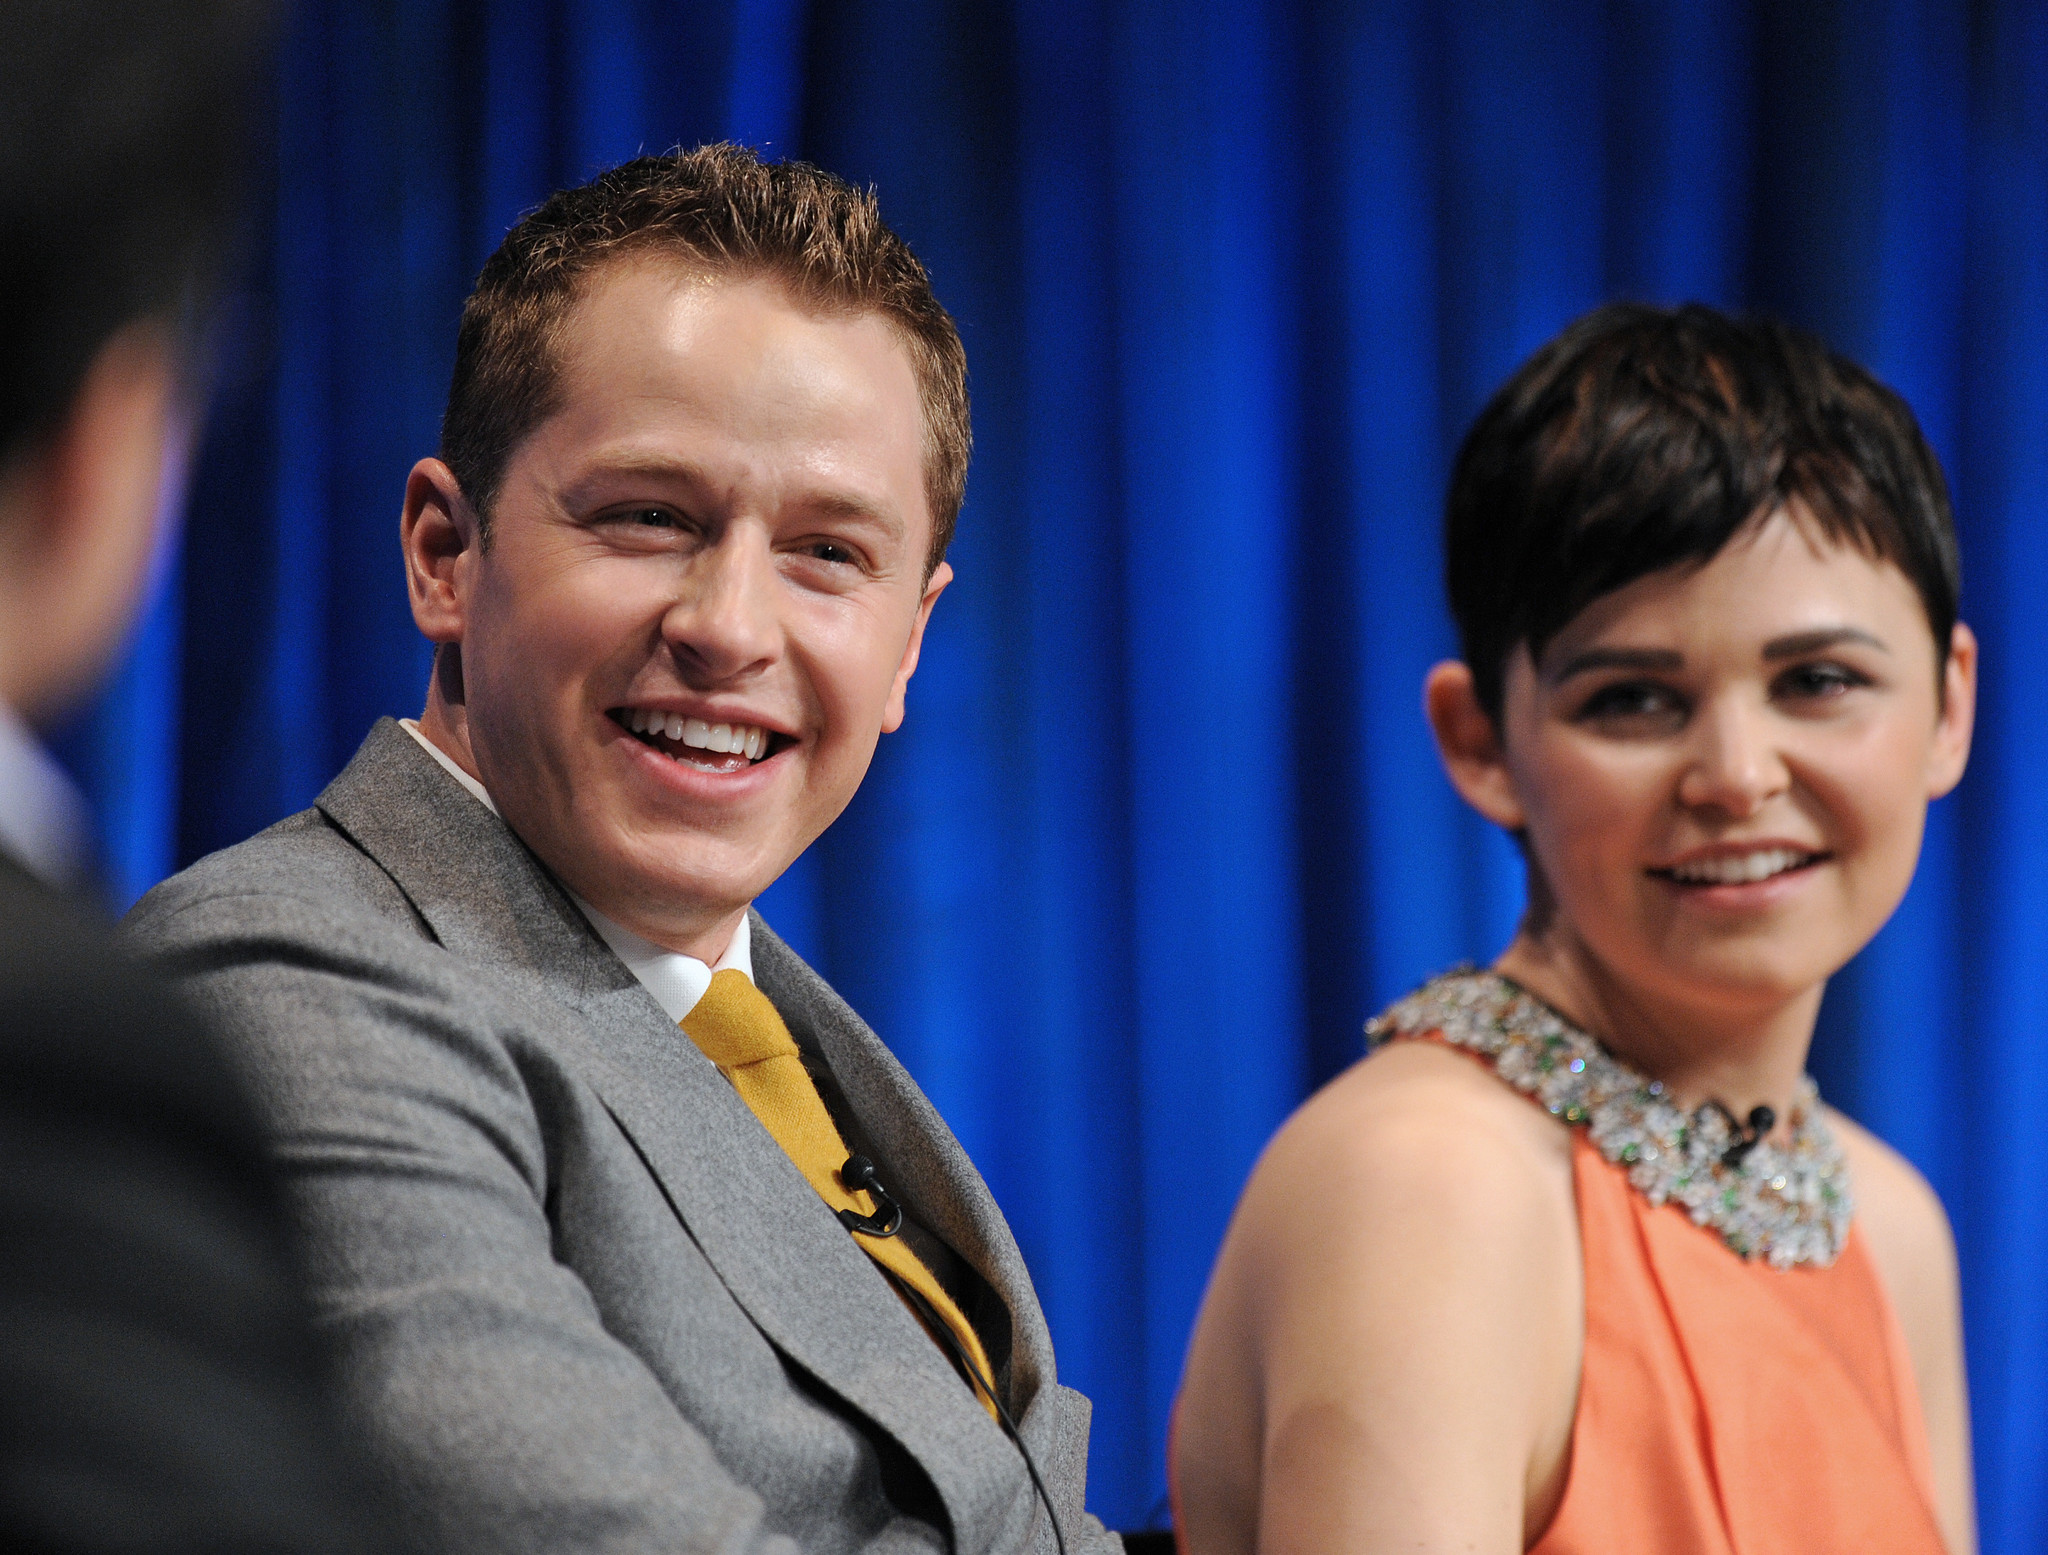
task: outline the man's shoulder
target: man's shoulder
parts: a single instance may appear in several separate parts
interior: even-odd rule
[[[364,927],[411,923],[414,915],[403,892],[382,866],[358,847],[317,808],[309,808],[277,823],[245,841],[206,856],[156,886],[137,903],[122,924],[122,938],[146,952],[160,952],[206,927],[260,921],[276,924],[302,922],[331,930],[354,920]]]
[[[121,941],[206,1018],[257,1098],[270,1129],[283,1134],[352,1117],[364,1098],[395,1085],[477,1101],[483,1088],[509,1103],[499,1119],[507,1129],[524,1127],[514,1053],[547,1044],[552,1026],[535,1000],[536,986],[511,964],[446,946],[403,882],[406,865],[374,855],[323,805],[285,819],[244,842],[207,856],[146,894],[121,925]],[[431,839],[423,828],[415,850],[427,852]]]
[[[577,1044],[564,1010],[587,1019],[586,1004],[631,983],[631,973],[611,959],[542,866],[491,811],[460,790],[401,728],[387,720],[371,731],[358,755],[310,808],[197,862],[147,893],[124,921],[121,938],[207,1015],[245,1065],[252,1056],[269,1083],[282,1075],[300,1082],[327,1070],[382,1073],[387,1064],[441,1062],[504,1077],[513,1054],[547,1050],[553,1063]]]
[[[352,923],[366,930],[395,924],[416,935],[423,927],[405,873],[443,857],[476,852],[447,833],[450,813],[465,819],[473,805],[395,721],[383,717],[369,730],[355,755],[310,807],[280,821],[245,841],[208,855],[153,889],[133,908],[123,927],[130,941],[155,952],[160,941],[192,932],[195,924],[232,925],[245,920],[311,922],[335,929]]]

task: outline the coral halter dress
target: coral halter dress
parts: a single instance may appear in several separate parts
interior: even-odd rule
[[[1429,984],[1370,1025],[1369,1040],[1430,1039],[1468,1051],[1560,1118],[1574,1125],[1573,1166],[1584,1264],[1586,1332],[1566,1492],[1534,1555],[1823,1555],[1942,1555],[1928,1445],[1905,1341],[1861,1236],[1853,1227],[1842,1162],[1808,1082],[1790,1146],[1748,1145],[1723,1113],[1685,1114],[1588,1036],[1516,986],[1490,973],[1456,973]]]

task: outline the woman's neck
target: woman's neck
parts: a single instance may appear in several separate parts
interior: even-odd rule
[[[1760,1103],[1773,1109],[1781,1138],[1789,1125],[1793,1102],[1805,1068],[1824,983],[1785,1000],[1704,1002],[1641,986],[1614,974],[1553,919],[1551,932],[1534,932],[1527,924],[1495,963],[1495,970],[1537,995],[1595,1036],[1630,1067],[1663,1082],[1675,1102],[1689,1110],[1715,1100],[1743,1119]]]

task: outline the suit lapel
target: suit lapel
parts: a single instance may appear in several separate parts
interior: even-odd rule
[[[351,764],[315,803],[393,878],[442,947],[526,990],[540,1030],[553,1034],[603,1101],[736,1301],[777,1347],[896,1439],[925,1468],[949,1510],[959,1548],[980,1547],[1006,1508],[987,1488],[1016,1478],[1014,1452],[873,1266],[732,1089],[590,928],[554,878],[499,818],[462,790],[403,729],[387,718],[378,723]],[[914,1212],[974,1263],[1018,1313],[1008,1263],[1022,1266],[994,1208],[955,1141],[871,1032],[756,918],[756,967],[774,969],[762,986],[790,1014],[780,988],[795,987],[797,1017],[816,1033],[851,1104],[896,1165]],[[1041,1351],[1018,1336],[1036,1378]],[[1026,1397],[1022,1363],[1013,1358],[1016,1397]],[[1034,1302],[1025,1302],[1038,1335],[1044,1330]],[[844,1017],[818,1018],[828,999]]]
[[[653,1027],[640,1006],[655,1007],[638,985],[639,1002],[608,1011],[590,1003],[583,1010],[607,1052],[593,1066],[593,1082],[622,1128],[631,1136],[700,1247],[746,1312],[780,1349],[895,1438],[925,1468],[948,1508],[960,1548],[982,1546],[978,1528],[994,1512],[987,1489],[1014,1474],[1013,1450],[877,1270],[722,1076],[655,1008]]]
[[[854,1112],[896,1174],[887,1183],[914,1218],[938,1234],[977,1271],[1007,1307],[1012,1319],[1010,1396],[1021,1420],[1052,1373],[1050,1337],[1019,1247],[979,1173],[951,1131],[896,1058],[857,1014],[755,914],[752,943],[755,977],[783,1013],[799,1043],[813,1046],[830,1066]]]

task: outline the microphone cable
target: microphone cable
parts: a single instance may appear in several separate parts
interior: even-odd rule
[[[890,1273],[890,1281],[909,1300],[929,1331],[939,1336],[952,1357],[994,1408],[1002,1428],[1017,1447],[1039,1500],[1044,1505],[1054,1532],[1058,1555],[1068,1555],[1059,1517],[1033,1455],[1006,1407],[950,1326],[945,1323],[924,1296]]]
[[[875,1266],[917,1314],[928,1332],[938,1339],[962,1371],[988,1400],[1003,1430],[1018,1448],[1037,1497],[1045,1508],[1054,1532],[1058,1555],[1068,1555],[1060,1519],[1034,1457],[1010,1413],[961,1340],[924,1295],[878,1262]],[[880,1205],[875,1217],[864,1217],[843,1209],[836,1214],[848,1231],[883,1237],[896,1236],[903,1222],[903,1209],[883,1187],[872,1162],[862,1155],[851,1155],[840,1171],[841,1180],[848,1188],[868,1191]]]

